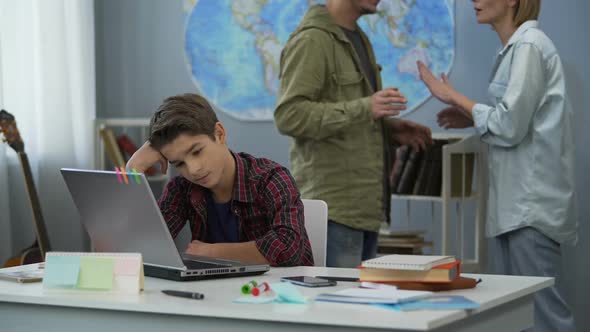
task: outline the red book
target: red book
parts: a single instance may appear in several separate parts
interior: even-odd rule
[[[119,147],[127,156],[127,161],[138,149],[137,147],[129,137],[125,134],[122,134],[118,136],[116,140]],[[156,175],[156,169],[153,167],[149,167],[145,172],[146,176],[151,176]]]

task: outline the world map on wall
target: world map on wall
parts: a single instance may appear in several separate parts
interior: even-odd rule
[[[290,34],[297,26],[310,6],[324,1],[304,0],[185,0],[185,51],[191,74],[199,92],[205,96],[217,109],[241,120],[272,120],[279,83],[278,79],[280,53]],[[377,14],[363,16],[358,23],[368,36],[374,48],[377,61],[382,67],[383,87],[398,87],[408,100],[408,109],[401,114],[409,114],[430,97],[430,93],[419,79],[415,61],[422,60],[435,73],[449,73],[453,64],[455,39],[454,0],[382,0],[379,5]]]

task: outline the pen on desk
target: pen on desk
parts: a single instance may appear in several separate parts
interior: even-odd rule
[[[162,290],[162,293],[172,296],[181,297],[199,300],[204,299],[204,294],[196,292],[191,292],[172,290]]]
[[[358,282],[359,280],[358,278],[352,277],[347,277],[329,276],[316,276],[316,278],[319,278],[332,281],[354,282]]]

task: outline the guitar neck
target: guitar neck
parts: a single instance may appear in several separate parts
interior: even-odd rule
[[[42,256],[44,257],[46,252],[51,251],[50,243],[48,238],[44,220],[42,215],[40,203],[35,186],[28,158],[25,152],[18,152],[18,156],[20,161],[26,184],[26,187],[31,207],[33,211],[33,216],[35,227],[36,236]]]

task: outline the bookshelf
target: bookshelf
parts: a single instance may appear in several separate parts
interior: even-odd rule
[[[108,152],[102,137],[103,130],[108,128],[117,133],[130,133],[135,139],[135,144],[139,147],[144,143],[148,136],[150,118],[99,118],[95,119],[94,132],[94,141],[95,169],[107,170],[110,163],[108,161]],[[159,174],[147,177],[155,194],[161,191],[170,178],[170,169],[167,174]]]
[[[406,220],[409,225],[411,217],[411,203],[416,201],[431,202],[431,211],[432,225],[436,223],[434,211],[436,203],[441,205],[441,229],[440,242],[442,255],[454,255],[462,261],[462,270],[466,272],[480,272],[486,267],[487,255],[485,235],[485,224],[487,193],[487,148],[477,135],[450,133],[433,133],[433,140],[449,140],[449,143],[442,145],[442,169],[440,189],[440,195],[413,195],[393,194],[391,199],[406,200]],[[465,235],[464,228],[466,222],[474,222],[474,227],[473,242],[473,251],[469,257],[465,247]],[[466,204],[474,204],[474,219],[465,220]],[[453,203],[456,209],[456,219],[454,225],[451,224],[451,212]],[[456,240],[455,250],[451,250],[451,236],[454,231]]]

